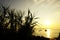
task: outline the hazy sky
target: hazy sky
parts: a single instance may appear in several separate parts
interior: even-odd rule
[[[0,0],[0,4],[2,4],[6,6],[9,6],[9,4],[11,8],[14,8],[18,10],[20,9],[23,10],[27,10],[29,8],[33,14],[34,12],[36,16],[40,17],[39,21],[42,25],[43,24],[45,20],[50,20],[51,21],[51,25],[50,26],[54,28],[60,28],[60,0]]]

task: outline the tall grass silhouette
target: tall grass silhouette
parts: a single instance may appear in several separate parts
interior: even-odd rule
[[[38,19],[34,17],[36,16],[33,16],[31,12],[30,11],[29,9],[28,12],[28,13],[25,17],[24,14],[26,14],[20,11],[21,12],[17,12],[13,9],[9,9],[9,7],[2,6],[1,9],[3,11],[0,11],[0,33],[2,33],[7,36],[9,36],[8,34],[12,34],[10,36],[14,36],[14,34],[17,35],[22,38],[28,38],[32,37],[33,30],[34,26],[38,25],[36,24],[37,22],[33,20]],[[24,20],[23,21],[23,19],[24,19]]]

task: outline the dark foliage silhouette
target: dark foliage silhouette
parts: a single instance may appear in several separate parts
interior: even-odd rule
[[[20,37],[25,37],[26,36],[27,39],[27,38],[32,36],[32,30],[34,26],[36,25],[36,22],[33,22],[34,19],[37,19],[33,17],[32,13],[30,12],[30,10],[28,10],[28,15],[26,17],[23,17],[24,15],[23,15],[24,13],[22,13],[21,11],[20,12],[15,12],[14,8],[13,10],[9,9],[9,7],[4,7],[4,6],[2,6],[2,9],[1,9],[2,11],[0,12],[0,29],[1,31],[0,32],[4,34],[7,35],[7,33],[10,34],[10,33],[14,35],[14,34],[17,34],[20,35]],[[22,22],[25,21],[25,22]],[[23,19],[25,19],[23,20]],[[19,28],[17,29],[17,28]],[[18,30],[18,31],[17,30]],[[9,36],[9,35],[8,36]]]
[[[60,32],[58,38],[55,39],[60,40]]]
[[[31,39],[33,31],[34,30],[32,30],[34,26],[35,26],[37,22],[35,22],[37,21],[33,22],[33,19],[35,19],[29,9],[28,11],[28,15],[26,16],[24,21],[26,22],[22,25],[21,26],[20,31],[19,29],[19,34],[22,34],[20,36],[23,38],[29,39],[30,38]],[[21,22],[22,24],[22,21]]]

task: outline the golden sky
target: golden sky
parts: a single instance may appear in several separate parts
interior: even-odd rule
[[[18,10],[21,9],[23,11],[25,11],[29,8],[33,14],[40,18],[38,21],[38,22],[44,26],[47,26],[45,25],[44,24],[45,20],[46,20],[50,21],[50,25],[48,25],[48,28],[51,28],[49,27],[54,28],[58,28],[56,29],[60,28],[60,0],[0,0],[0,4],[4,4],[6,6],[10,5],[11,8],[14,8]]]

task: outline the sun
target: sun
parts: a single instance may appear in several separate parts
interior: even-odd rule
[[[50,25],[51,23],[51,21],[49,20],[44,20],[44,25]]]

